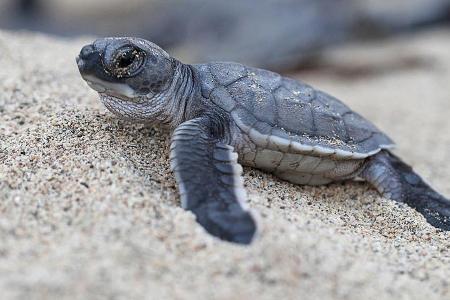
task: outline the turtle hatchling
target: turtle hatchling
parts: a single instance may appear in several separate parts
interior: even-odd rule
[[[124,119],[163,126],[173,130],[170,149],[170,162],[180,193],[182,206],[194,214],[198,222],[211,234],[226,241],[247,244],[254,238],[257,228],[254,216],[246,204],[246,194],[243,185],[241,164],[269,172],[282,179],[295,184],[318,185],[355,178],[364,179],[387,198],[407,204],[420,212],[431,225],[442,230],[450,230],[450,201],[435,191],[405,163],[391,152],[394,144],[390,138],[368,121],[337,99],[300,81],[280,76],[276,73],[231,62],[216,62],[192,65],[184,64],[171,56],[154,43],[141,38],[100,38],[92,44],[83,47],[77,59],[78,69],[89,86],[98,92],[101,100],[110,111]]]

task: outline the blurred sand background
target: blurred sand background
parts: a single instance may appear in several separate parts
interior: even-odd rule
[[[214,60],[235,61],[272,70],[295,70],[300,66],[311,65],[321,58],[321,50],[335,44],[394,36],[450,22],[450,0],[392,0],[388,1],[370,0],[245,0],[233,1],[211,0],[76,0],[0,0],[0,28],[12,30],[23,29],[50,33],[66,37],[84,34],[103,36],[139,36],[155,42],[186,62],[193,63]]]
[[[435,230],[415,211],[382,198],[365,183],[351,182],[323,187],[301,187],[283,182],[268,174],[245,168],[245,184],[249,192],[250,206],[261,215],[261,234],[250,247],[235,246],[212,238],[197,225],[192,214],[181,209],[175,183],[168,164],[168,134],[156,128],[128,124],[110,115],[79,76],[74,59],[82,45],[91,39],[65,39],[30,33],[0,31],[0,299],[346,299],[450,299],[450,235]],[[398,143],[397,152],[439,191],[450,197],[450,29],[430,31],[381,42],[345,46],[327,52],[323,67],[291,75],[333,94],[374,122]]]

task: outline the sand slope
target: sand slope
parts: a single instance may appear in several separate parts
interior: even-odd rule
[[[366,184],[353,182],[322,187],[301,187],[282,182],[267,174],[251,169],[245,169],[245,183],[249,191],[251,207],[261,215],[261,235],[251,247],[241,247],[221,242],[207,235],[195,222],[193,215],[179,208],[179,200],[167,159],[168,137],[162,130],[122,122],[106,111],[78,75],[74,58],[86,40],[65,40],[27,33],[0,32],[0,299],[7,299],[426,299],[448,299],[450,295],[450,234],[438,232],[414,211],[381,198]],[[450,31],[441,30],[382,43],[346,47],[329,52],[329,63],[337,72],[310,72],[297,76],[343,99],[355,109],[372,120],[396,140],[399,146],[397,151],[440,191],[450,196]]]

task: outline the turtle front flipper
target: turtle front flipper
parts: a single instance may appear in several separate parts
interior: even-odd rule
[[[428,223],[435,227],[446,231],[450,231],[450,201],[432,189],[420,176],[416,174],[412,168],[390,152],[383,150],[367,160],[365,167],[360,175],[369,182],[385,197],[396,201],[405,203],[416,210],[424,216]]]
[[[256,224],[250,213],[245,206],[246,195],[242,181],[242,168],[237,161],[237,154],[233,152],[233,147],[222,143],[216,133],[212,130],[211,121],[205,117],[184,122],[176,129],[172,137],[170,156],[171,168],[175,174],[181,196],[182,207],[194,213],[198,221],[208,232],[217,237],[227,241],[245,244],[250,243],[256,231]]]

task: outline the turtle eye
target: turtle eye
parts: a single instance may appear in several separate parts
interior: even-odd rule
[[[117,63],[117,67],[122,69],[125,68],[126,68],[132,64],[136,58],[136,55],[135,55],[133,50],[128,50],[120,54]]]
[[[125,77],[129,77],[135,75],[140,69],[144,62],[145,53],[142,50],[131,47],[127,47],[118,50],[115,56],[113,64],[114,65],[113,72],[118,78]]]

